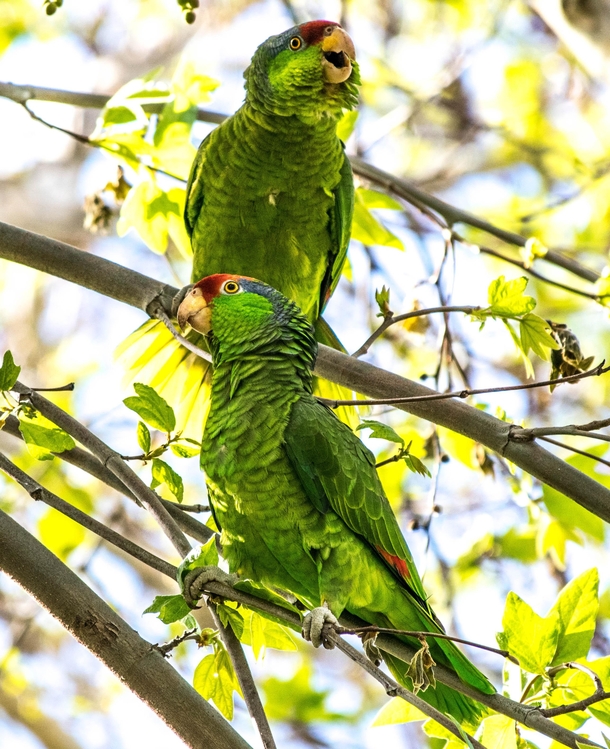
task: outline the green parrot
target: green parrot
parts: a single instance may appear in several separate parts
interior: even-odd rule
[[[320,316],[339,280],[349,242],[354,204],[354,189],[351,168],[337,133],[337,122],[345,111],[356,108],[360,79],[352,40],[337,23],[321,20],[302,24],[266,40],[256,51],[244,75],[246,96],[242,107],[207,136],[201,144],[193,163],[186,193],[185,223],[193,248],[193,281],[216,272],[225,271],[262,278],[297,303],[315,328],[318,341],[340,349],[339,342]],[[152,385],[180,410],[179,421],[195,410],[200,434],[202,397],[199,391],[207,366],[179,345],[159,323],[149,321],[123,344],[119,351],[132,376]],[[325,392],[330,397],[342,397],[335,392]]]
[[[201,449],[201,465],[206,475],[209,498],[231,576],[216,568],[204,568],[193,583],[187,583],[187,598],[196,598],[202,584],[211,579],[233,582],[236,575],[290,592],[311,612],[304,621],[304,633],[315,645],[324,644],[323,625],[345,611],[370,624],[388,628],[439,633],[444,630],[429,604],[414,562],[377,475],[374,457],[352,430],[312,395],[312,370],[318,350],[313,327],[294,303],[266,284],[247,277],[217,273],[195,284],[178,309],[178,322],[207,335],[214,362],[210,408]],[[467,727],[474,727],[486,711],[481,704],[439,683],[424,690],[423,698]],[[429,638],[429,651],[435,662],[455,671],[463,682],[487,694],[496,690],[451,641]],[[382,653],[390,669],[402,684],[412,689],[405,664],[390,654]],[[404,639],[419,649],[417,638]]]

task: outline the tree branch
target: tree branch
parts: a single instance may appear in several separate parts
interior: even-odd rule
[[[171,577],[173,566],[119,534],[46,489],[36,481],[10,461],[5,455],[0,452],[0,469],[22,486],[34,500],[41,501],[65,515],[131,556],[152,568]]]
[[[449,226],[461,223],[477,228],[510,244],[523,248],[528,240],[521,235],[501,229],[488,222],[445,202],[412,184],[407,180],[396,177],[370,164],[358,157],[352,156],[350,159],[354,173],[420,208],[425,207],[434,211],[445,219]],[[106,95],[72,92],[35,86],[0,83],[0,95],[22,105],[32,100],[41,100],[99,109],[104,107],[110,97]],[[595,283],[599,278],[599,273],[585,266],[556,250],[549,250],[543,259],[562,268],[585,280]],[[226,119],[227,115],[200,109],[197,113],[197,120],[219,125]],[[146,104],[143,109],[150,112],[161,112],[162,104]]]
[[[0,511],[0,568],[29,593],[71,633],[74,637],[100,660],[133,692],[144,702],[192,749],[199,749],[203,746],[212,746],[216,749],[252,749],[217,711],[208,704],[180,675],[170,664],[130,627],[100,598],[53,554],[4,512]]]
[[[425,316],[436,313],[463,312],[467,314],[480,310],[480,307],[466,306],[441,306],[432,308],[414,310],[410,312],[398,315],[391,313],[385,317],[382,323],[351,356],[357,358],[367,353],[372,345],[388,328],[397,323],[421,316]]]
[[[455,673],[441,666],[435,666],[435,676],[439,681],[473,698],[497,711],[514,719],[565,745],[577,749],[576,741],[594,746],[599,745],[582,738],[545,718],[539,710],[520,704],[498,694],[491,695],[480,693],[475,689],[463,683]],[[212,595],[234,601],[255,610],[268,614],[299,631],[302,623],[300,616],[268,601],[218,582],[210,582],[205,585],[205,591]],[[429,712],[432,708],[408,691],[393,682],[371,662],[348,645],[337,633],[332,633],[337,639],[337,647],[362,666],[384,686],[390,685],[390,694],[402,697],[431,717],[439,719]],[[416,652],[414,648],[390,635],[378,634],[377,645],[408,663]],[[345,614],[339,621],[345,628],[354,629],[361,627],[362,621]],[[154,567],[172,579],[176,580],[177,568],[170,564],[164,563]],[[131,554],[131,546],[124,544],[125,539],[119,536],[103,535],[107,540]],[[2,568],[2,520],[5,514],[0,512],[0,568]],[[23,533],[28,534],[9,518],[10,522]],[[53,557],[60,568],[66,569],[57,559]],[[93,532],[99,532],[95,526],[88,525]],[[63,621],[51,608],[47,607],[55,615]],[[135,558],[142,558],[139,552]],[[30,537],[33,543],[39,543]]]
[[[216,604],[208,600],[207,605],[210,610],[215,623],[231,659],[245,701],[250,715],[257,727],[264,749],[276,749],[276,745],[251,672],[249,667],[241,644],[230,625],[225,627],[217,612]]]
[[[520,443],[510,439],[512,425],[459,401],[400,403],[397,408],[466,436],[500,454],[542,482],[558,490],[601,518],[610,523],[610,490],[555,456],[534,442]],[[63,243],[0,222],[0,257],[32,267],[73,282],[148,312],[161,305],[170,313],[173,297],[179,290],[92,254],[83,252]],[[375,399],[434,395],[434,390],[324,346],[320,346],[314,374]]]
[[[137,503],[135,497],[128,488],[91,453],[78,447],[59,453],[52,453],[58,458],[79,468],[129,499]],[[196,519],[185,514],[196,509],[200,512],[201,505],[179,505],[169,500],[161,499],[163,505],[185,533],[201,543],[206,543],[214,533],[210,528]],[[18,419],[10,414],[4,422],[1,431],[24,441],[18,425]]]
[[[25,399],[39,412],[91,451],[131,492],[153,515],[168,538],[182,557],[186,556],[192,547],[156,493],[146,485],[120,457],[119,455],[77,420],[38,393],[17,381],[11,390],[19,393],[21,399]]]

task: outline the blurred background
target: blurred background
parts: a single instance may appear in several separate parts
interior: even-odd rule
[[[242,73],[258,43],[298,22],[320,18],[340,21],[354,39],[363,80],[359,115],[347,151],[503,228],[532,237],[607,276],[610,221],[610,115],[608,64],[610,10],[603,1],[437,0],[296,1],[203,0],[191,26],[174,0],[66,0],[53,16],[46,16],[41,1],[0,0],[0,82],[111,95],[130,80],[149,74],[168,82],[181,58],[220,83],[201,108],[230,115],[243,101]],[[610,653],[607,622],[610,612],[608,548],[603,523],[559,494],[543,488],[470,440],[382,407],[371,416],[389,422],[430,470],[431,478],[413,474],[399,461],[381,467],[380,474],[438,614],[451,632],[493,646],[507,592],[514,589],[544,615],[567,580],[591,566],[600,567],[602,602],[593,655]],[[22,749],[174,748],[183,744],[45,613],[5,577],[0,577],[0,746]],[[35,387],[77,382],[75,393],[53,396],[122,454],[138,454],[135,415],[121,404],[129,389],[114,350],[145,319],[142,313],[62,281],[0,259],[0,351],[10,349],[22,370],[20,380]],[[61,240],[177,286],[189,282],[189,260],[170,239],[166,252],[152,251],[133,228],[120,238],[115,231],[118,208],[106,186],[117,179],[117,160],[39,122],[17,103],[0,97],[0,220]],[[349,351],[355,351],[379,322],[373,292],[386,285],[394,313],[444,303],[486,306],[488,284],[500,275],[517,279],[524,270],[472,248],[480,244],[522,263],[518,249],[464,225],[457,228],[468,242],[448,247],[438,227],[414,206],[377,209],[370,203],[376,222],[370,241],[352,241],[347,271],[325,315]],[[270,651],[252,665],[280,746],[408,749],[443,746],[444,741],[425,737],[418,724],[371,727],[386,698],[381,689],[338,653],[317,652],[299,643],[294,653]],[[448,333],[440,316],[393,327],[365,359],[438,389],[511,385],[525,380],[525,369],[504,325],[491,322],[482,329],[463,315],[455,315]],[[175,592],[163,577],[123,557],[54,511],[38,505],[0,474],[0,505],[44,541],[150,642],[165,641],[180,631],[141,614],[156,594]],[[60,461],[38,462],[13,438],[0,432],[0,447],[51,490],[174,563],[174,551],[145,514],[108,489]],[[597,378],[575,385],[480,397],[472,404],[525,426],[578,423],[608,416],[608,379]],[[531,278],[527,291],[538,300],[537,315],[568,325],[579,339],[583,354],[599,361],[609,353],[608,310],[586,297]],[[56,126],[87,135],[94,130],[100,110],[33,101],[31,112]],[[196,460],[166,459],[185,477],[185,502],[205,502],[205,490]],[[542,275],[590,294],[603,289],[539,260]],[[559,448],[550,448],[609,486],[608,468]],[[188,680],[203,654],[187,642],[172,660]],[[502,659],[470,649],[467,653],[500,685]],[[234,725],[249,742],[257,743],[243,703],[237,699]],[[393,444],[364,437],[382,461],[397,452]],[[195,147],[214,125],[197,121],[191,135]],[[101,222],[90,209],[96,193],[108,208]],[[548,379],[550,363],[535,360],[536,378]],[[590,450],[592,441],[570,440],[574,446]],[[606,442],[594,449],[603,458]]]

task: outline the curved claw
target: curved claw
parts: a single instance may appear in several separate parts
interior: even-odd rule
[[[210,582],[219,582],[232,587],[239,579],[238,575],[227,573],[215,565],[211,565],[204,567],[198,567],[191,570],[184,576],[183,583],[183,595],[188,605],[193,608],[197,608],[196,604],[199,599],[206,584]]]
[[[306,614],[303,620],[302,629],[302,635],[304,639],[311,642],[317,648],[323,645],[325,649],[333,649],[335,645],[328,635],[328,630],[338,624],[338,620],[326,606],[322,606],[314,609]]]

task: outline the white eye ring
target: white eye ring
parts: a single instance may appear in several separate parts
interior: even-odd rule
[[[230,295],[235,294],[241,291],[241,287],[237,281],[230,280],[224,283],[223,289],[223,293]]]

